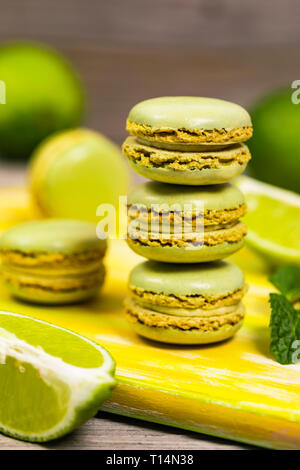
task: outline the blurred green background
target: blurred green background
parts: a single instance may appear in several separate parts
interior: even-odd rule
[[[299,26],[300,2],[296,0],[283,0],[242,2],[238,0],[154,0],[147,2],[136,0],[91,0],[87,3],[81,0],[63,0],[55,4],[49,0],[1,0],[0,43],[10,40],[39,41],[59,51],[72,65],[83,86],[74,87],[68,118],[48,116],[53,121],[48,128],[69,127],[81,120],[86,125],[101,132],[120,145],[125,136],[125,121],[129,108],[140,100],[159,95],[194,95],[213,96],[235,101],[253,111],[255,136],[250,146],[254,153],[253,164],[249,166],[253,174],[267,181],[299,191],[300,163],[300,146],[298,136],[300,105],[290,105],[290,91],[287,87],[286,102],[272,106],[272,111],[264,108],[258,111],[255,103],[278,87],[288,86],[299,77]],[[59,71],[48,72],[42,62],[28,72],[29,60],[19,68],[17,85],[25,90],[26,108],[20,94],[13,98],[24,113],[33,116],[31,102],[36,99],[36,94],[51,93],[51,79],[61,84],[60,91],[63,102],[69,101],[70,87],[65,87],[67,79],[59,80]],[[7,159],[17,161],[19,170],[12,175],[9,163],[2,161],[0,168],[0,184],[24,181],[21,160],[27,156],[20,149],[21,134],[29,149],[32,142],[29,136],[24,139],[24,130],[12,134],[11,141],[17,150],[10,152],[6,142],[8,138],[7,127],[2,133],[0,116],[0,136],[3,142],[0,146]],[[288,169],[280,174],[277,167],[282,163],[284,146],[287,145],[284,161]],[[43,121],[36,119],[40,126],[37,139],[47,134],[47,126],[40,125]],[[87,97],[84,114],[81,109],[81,92]],[[268,141],[270,132],[277,137],[270,146]],[[0,55],[0,80],[4,72]],[[11,96],[7,95],[7,107],[11,105]],[[19,110],[15,119],[16,124],[20,116]],[[0,105],[2,114],[6,105]],[[48,115],[41,113],[43,120]]]

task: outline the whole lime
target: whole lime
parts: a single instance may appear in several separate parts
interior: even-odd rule
[[[266,96],[256,103],[250,110],[254,131],[253,137],[249,140],[249,146],[252,153],[252,159],[249,164],[251,175],[265,182],[295,191],[300,193],[300,140],[299,136],[300,122],[300,104],[294,104],[291,99],[293,90],[291,88],[278,90]]]
[[[32,43],[7,43],[0,47],[0,79],[5,85],[6,104],[0,104],[0,155],[5,158],[12,159],[27,159],[37,144],[50,134],[56,131],[77,126],[82,118],[84,99],[82,85],[71,65],[60,55],[55,51],[43,45]]]
[[[119,207],[119,195],[127,195],[129,183],[129,170],[126,163],[121,154],[119,147],[99,133],[86,129],[75,129],[63,132],[50,137],[37,148],[33,155],[29,170],[30,186],[35,200],[45,215],[52,217],[72,218],[97,222],[96,211],[99,204],[112,204],[117,211]]]

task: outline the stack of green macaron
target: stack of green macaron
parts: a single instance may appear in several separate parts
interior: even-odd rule
[[[128,319],[137,333],[147,338],[168,343],[183,344],[196,344],[217,342],[231,337],[242,325],[244,314],[242,299],[245,292],[244,275],[238,267],[222,260],[243,246],[247,227],[239,220],[246,212],[245,200],[241,191],[228,182],[244,170],[251,156],[244,142],[252,136],[252,125],[249,113],[239,105],[218,99],[195,97],[163,97],[146,100],[133,107],[128,116],[127,129],[131,135],[123,143],[123,152],[134,171],[154,181],[144,183],[133,189],[128,198],[128,243],[132,250],[149,260],[133,268],[129,281],[130,296],[124,301]]]

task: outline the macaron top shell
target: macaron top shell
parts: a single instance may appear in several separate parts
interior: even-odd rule
[[[148,182],[135,187],[128,197],[128,205],[132,205],[137,206],[142,205],[149,209],[154,205],[169,205],[171,210],[172,204],[182,210],[188,209],[197,211],[206,210],[218,210],[231,209],[245,203],[245,198],[241,191],[236,187],[230,184],[223,184],[207,186],[193,186],[173,185],[154,182]]]
[[[68,219],[51,219],[47,220],[43,220],[26,222],[18,225],[5,232],[0,239],[0,251],[6,251],[11,250],[23,252],[39,252],[64,253],[68,254],[73,253],[80,253],[88,251],[104,251],[106,247],[106,241],[97,238],[96,233],[96,226],[92,223]]]
[[[154,128],[164,128],[194,130],[207,129],[232,129],[252,126],[251,119],[247,111],[237,104],[214,98],[183,96],[177,97],[163,97],[155,98],[143,101],[134,106],[129,113],[128,119],[133,122],[142,125],[150,126]]]
[[[152,261],[146,261],[136,266],[132,271],[129,278],[129,283],[130,287],[139,288],[156,294],[177,295],[189,295],[216,296],[225,295],[236,290],[243,288],[245,282],[243,272],[235,265],[222,261],[199,264],[178,264],[160,263]]]

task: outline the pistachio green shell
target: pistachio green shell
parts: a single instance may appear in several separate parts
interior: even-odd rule
[[[166,263],[160,263],[153,261],[147,261],[141,263],[134,267],[130,274],[129,281],[130,286],[137,287],[153,293],[169,295],[190,295],[213,296],[219,296],[226,295],[235,290],[241,289],[244,285],[244,277],[243,273],[239,267],[233,264],[223,261],[216,261],[211,263],[195,264],[183,264],[177,265]]]
[[[163,328],[145,325],[139,322],[133,323],[132,326],[136,333],[148,339],[156,341],[174,344],[185,344],[189,345],[198,344],[205,344],[217,342],[225,340],[233,336],[240,328],[243,322],[241,321],[233,325],[225,325],[214,331],[203,331],[199,329],[183,330],[171,327]]]
[[[148,139],[144,137],[138,136],[137,141],[142,144],[163,150],[178,151],[188,151],[186,152],[195,151],[220,150],[222,150],[228,146],[233,144],[223,143],[219,143],[203,142],[195,144],[190,143],[174,142],[167,142],[157,141],[157,142],[149,137]]]
[[[31,252],[74,253],[79,253],[87,251],[103,251],[106,246],[106,241],[98,239],[96,233],[96,227],[93,223],[68,219],[50,219],[44,220],[26,222],[13,227],[3,234],[0,240],[0,250],[14,250],[24,252]]]
[[[237,104],[215,98],[180,96],[178,97],[162,97],[150,99],[139,103],[132,108],[129,114],[128,118],[135,123],[149,126],[157,128],[166,128],[194,130],[203,129],[218,129],[222,128],[229,129],[251,126],[251,120],[247,111]]]
[[[152,168],[143,166],[129,160],[129,164],[134,171],[143,176],[152,180],[165,183],[181,185],[208,185],[221,184],[227,182],[242,173],[245,169],[247,165],[246,163],[242,165],[236,162],[232,162],[223,166],[223,168],[204,168],[200,170],[188,170],[180,171],[166,168],[152,167]]]
[[[219,210],[235,208],[246,202],[244,196],[238,188],[228,183],[202,187],[187,186],[166,184],[155,182],[148,182],[140,185],[132,190],[128,197],[128,204],[132,205],[136,205],[140,204],[146,206],[149,210],[153,204],[165,204],[172,205],[174,204],[183,210],[185,205],[189,205],[192,210],[210,210],[212,209]]]
[[[82,289],[78,288],[73,290],[67,291],[53,291],[45,289],[37,284],[35,288],[29,288],[25,286],[16,286],[10,283],[5,283],[6,287],[13,296],[21,300],[37,304],[52,305],[56,305],[71,304],[85,301],[95,296],[100,292],[101,284],[92,287],[88,289]]]
[[[133,242],[128,236],[127,242],[130,248],[137,254],[150,260],[158,261],[166,263],[200,263],[214,261],[222,259],[234,253],[243,247],[245,241],[243,240],[233,243],[223,243],[213,246],[202,245],[197,248],[193,246],[189,248],[189,247],[153,246],[148,246]]]

